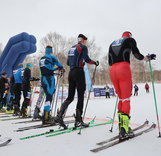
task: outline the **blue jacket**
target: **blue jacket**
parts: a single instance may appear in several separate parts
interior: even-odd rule
[[[22,69],[18,69],[14,74],[15,85],[16,83],[20,83],[21,85],[22,81],[23,71]]]
[[[55,65],[60,68],[63,68],[63,66],[58,60],[55,56],[49,54],[45,54],[40,60],[39,64],[42,76],[52,76],[54,75],[54,71],[58,69],[58,68],[53,67],[55,66]]]

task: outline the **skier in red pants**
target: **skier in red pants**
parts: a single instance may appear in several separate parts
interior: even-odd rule
[[[109,52],[108,56],[110,68],[110,77],[113,84],[115,88],[117,94],[119,98],[118,108],[119,128],[120,133],[119,131],[120,140],[124,139],[128,137],[132,137],[133,136],[133,132],[129,126],[130,118],[130,98],[132,94],[132,76],[130,66],[130,56],[131,52],[138,60],[143,60],[148,61],[149,58],[146,55],[145,57],[140,53],[135,40],[130,32],[124,32],[121,38],[112,42],[112,43],[109,48]],[[154,59],[155,55],[151,53],[150,58],[150,59]]]

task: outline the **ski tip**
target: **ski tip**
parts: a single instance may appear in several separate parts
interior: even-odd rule
[[[156,128],[156,124],[154,122],[153,125],[150,127]]]
[[[89,151],[96,153],[97,152],[99,152],[97,150],[93,149]]]
[[[149,122],[146,118],[145,124],[149,124]]]

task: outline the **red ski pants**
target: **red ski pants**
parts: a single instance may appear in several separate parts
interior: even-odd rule
[[[130,113],[130,97],[132,93],[132,76],[130,66],[131,65],[127,62],[120,62],[112,65],[110,69],[110,77],[113,84],[116,92],[119,98],[118,109],[119,112],[125,113],[129,115]]]

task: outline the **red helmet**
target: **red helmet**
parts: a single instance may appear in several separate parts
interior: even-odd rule
[[[132,37],[132,33],[128,31],[127,31],[123,33],[122,36],[123,37]]]

